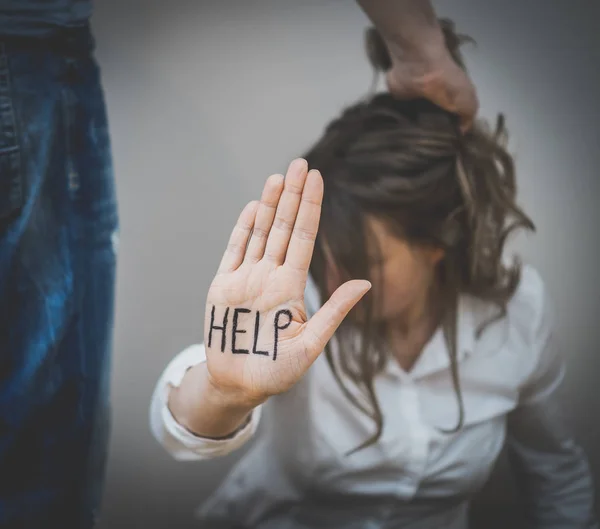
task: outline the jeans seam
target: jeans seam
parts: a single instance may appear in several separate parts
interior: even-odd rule
[[[11,75],[9,66],[8,55],[6,51],[6,47],[4,43],[0,41],[0,97],[4,98],[0,102],[0,118],[2,121],[2,126],[10,120],[8,129],[13,143],[2,147],[0,151],[13,151],[18,150],[20,146],[17,135],[18,131],[13,103]]]
[[[21,150],[19,138],[19,129],[15,113],[11,74],[8,55],[5,42],[0,41],[0,131],[9,138],[5,145],[0,138],[0,157],[7,157],[8,171],[7,177],[12,188],[11,192],[15,195],[10,197],[6,207],[6,211],[0,211],[0,217],[11,214],[22,207],[24,198]]]
[[[72,103],[71,101],[72,95],[69,87],[63,87],[61,90],[61,102],[62,116],[64,124],[65,136],[65,153],[68,187],[70,194],[75,193],[79,187],[79,179],[75,169],[72,154],[72,146],[71,135],[74,124],[73,123],[73,116],[71,111]]]

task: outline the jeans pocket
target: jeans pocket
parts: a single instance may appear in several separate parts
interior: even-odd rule
[[[4,44],[0,41],[0,227],[4,224],[8,218],[20,210],[23,203],[23,186],[21,170],[21,160],[13,98],[12,94],[9,61]]]

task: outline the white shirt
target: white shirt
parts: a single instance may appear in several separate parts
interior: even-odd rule
[[[341,391],[323,355],[319,357],[301,381],[287,393],[273,397],[254,411],[248,424],[228,440],[200,439],[178,424],[167,407],[168,384],[178,386],[188,368],[206,359],[203,345],[193,345],[174,358],[160,377],[151,404],[151,426],[154,435],[175,458],[182,460],[201,460],[226,455],[257,436],[256,442],[200,510],[201,516],[242,520],[252,527],[278,505],[301,503],[307,494],[342,494],[396,498],[399,506],[425,501],[434,505],[450,499],[466,500],[485,483],[505,442],[510,415],[517,431],[515,446],[526,466],[531,462],[530,475],[546,472],[532,487],[546,500],[563,502],[565,512],[553,515],[539,509],[534,515],[540,527],[593,527],[591,483],[585,459],[569,437],[562,432],[548,404],[564,376],[564,366],[551,341],[552,318],[544,284],[535,269],[525,266],[519,287],[508,305],[506,317],[489,325],[478,339],[477,326],[491,317],[497,309],[465,295],[459,301],[457,350],[465,416],[463,429],[451,435],[442,431],[454,428],[458,420],[458,404],[449,369],[450,361],[441,328],[432,336],[412,370],[406,374],[393,358],[374,382],[385,425],[378,443],[348,456],[344,455],[374,434],[374,421],[355,407]],[[309,315],[319,309],[320,301],[315,285],[309,280],[304,301]],[[554,442],[553,451],[544,446],[545,454],[560,454],[563,460],[551,457],[535,464],[537,442],[548,446],[548,438]],[[466,527],[466,509],[459,509],[461,514],[451,527]],[[525,430],[538,422],[534,433]],[[552,493],[561,497],[550,500]],[[334,336],[332,348],[338,347]]]

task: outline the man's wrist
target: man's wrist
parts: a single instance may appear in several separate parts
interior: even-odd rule
[[[415,69],[415,73],[425,74],[436,69],[449,58],[449,52],[447,48],[441,28],[437,25],[427,30],[410,36],[397,34],[398,35],[385,35],[384,38],[389,51],[392,64],[398,63]]]

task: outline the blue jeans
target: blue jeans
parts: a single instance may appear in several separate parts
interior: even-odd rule
[[[0,37],[0,528],[92,528],[100,505],[109,430],[109,377],[118,220],[106,114],[98,67],[93,58],[93,41],[88,28],[64,30],[48,38]]]

